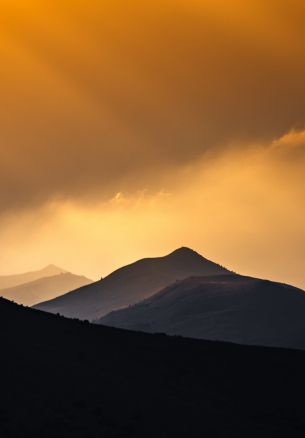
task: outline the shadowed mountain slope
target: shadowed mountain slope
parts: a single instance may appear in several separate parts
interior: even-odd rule
[[[0,290],[0,296],[16,302],[16,303],[31,306],[43,300],[51,299],[79,287],[92,283],[92,281],[85,277],[72,274],[67,272],[52,276],[38,279],[34,281],[11,288],[7,288],[3,290]]]
[[[0,276],[0,290],[13,287],[27,283],[37,280],[41,278],[53,276],[58,275],[62,273],[68,272],[52,264],[51,264],[40,270],[19,274]]]
[[[305,293],[301,290],[288,285],[236,275],[191,278],[178,282],[166,288],[152,297],[131,307],[114,312],[102,318],[98,322],[106,325],[150,332],[161,332],[173,335],[180,335],[188,337],[235,342],[245,344],[277,346],[305,349]]]
[[[77,438],[118,437],[133,438],[206,437],[247,438],[282,436],[293,438],[303,437],[305,433],[304,411],[305,407],[305,353],[300,351],[245,346],[124,331],[65,319],[49,314],[21,307],[0,298],[1,389],[0,406],[0,436],[12,438]]]
[[[143,259],[117,270],[102,280],[47,302],[41,303],[35,307],[38,309],[54,313],[59,313],[65,316],[92,320],[101,317],[111,311],[117,309],[133,304],[152,295],[164,287],[178,280],[197,275],[215,275],[228,274],[228,270],[206,259],[194,251],[187,248],[181,248],[164,257]]]

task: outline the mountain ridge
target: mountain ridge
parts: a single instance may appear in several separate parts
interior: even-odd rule
[[[38,279],[22,284],[13,287],[0,290],[0,295],[19,304],[30,306],[34,305],[42,300],[51,299],[78,287],[92,283],[92,281],[84,276],[76,275],[69,272],[62,272],[55,275],[38,278]]]
[[[154,333],[163,333],[188,337],[239,343],[251,345],[261,345],[305,349],[305,291],[286,284],[234,274],[206,277],[192,277],[176,282],[150,297],[127,308],[111,312],[107,315],[95,321],[95,323],[121,328]]]
[[[29,271],[24,273],[13,274],[5,275],[0,276],[0,290],[17,286],[33,281],[37,280],[41,278],[68,272],[64,269],[60,268],[53,264],[50,264],[38,270]]]
[[[111,273],[106,277],[88,286],[83,287],[50,301],[40,303],[34,308],[55,313],[59,313],[65,316],[92,320],[102,316],[112,310],[124,307],[133,304],[142,299],[152,295],[174,281],[188,277],[191,275],[210,275],[215,274],[224,275],[230,272],[223,267],[205,258],[191,249],[185,247],[181,247],[167,255],[162,257],[147,258],[141,259],[120,268]]]

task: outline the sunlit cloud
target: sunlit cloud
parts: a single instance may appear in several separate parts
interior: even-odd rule
[[[304,148],[305,132],[291,132],[269,143],[231,146],[226,153],[215,154],[192,165],[175,169],[168,179],[173,188],[169,191],[163,190],[156,192],[144,190],[128,194],[119,191],[105,201],[96,198],[94,202],[84,202],[76,200],[51,202],[41,208],[13,216],[8,216],[0,235],[2,246],[0,264],[3,271],[27,269],[33,266],[38,267],[51,261],[73,271],[82,272],[95,278],[103,276],[119,266],[145,256],[155,256],[166,253],[179,246],[187,245],[239,272],[293,283],[305,287],[305,281],[303,273],[304,259],[304,208],[305,184],[304,177],[305,154],[299,155],[297,160],[288,157],[294,157],[296,148]]]

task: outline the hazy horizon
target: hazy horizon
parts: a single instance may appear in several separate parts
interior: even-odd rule
[[[93,274],[91,275],[86,273],[70,270],[66,270],[65,266],[58,265],[54,263],[50,263],[42,266],[38,264],[38,265],[23,271],[7,272],[2,272],[0,269],[0,276],[6,276],[22,274],[29,272],[41,271],[48,267],[53,265],[56,267],[64,270],[64,272],[82,276],[86,277],[90,280],[97,281],[109,275],[113,272],[125,266],[133,263],[141,259],[149,258],[162,257],[169,255],[173,251],[182,247],[186,247],[195,251],[194,248],[190,248],[185,245],[181,245],[181,246],[173,249],[161,254],[149,255],[144,255],[137,258],[131,258],[122,264],[117,265],[116,266],[112,260],[109,261],[108,266],[112,266],[109,271],[107,271],[100,273],[99,271],[87,270]],[[250,268],[248,272],[241,272],[236,269],[232,266],[225,265],[220,260],[212,259],[205,254],[201,253],[200,251],[196,251],[201,255],[207,259],[226,268],[230,271],[234,272],[241,275],[250,276],[284,283],[288,282],[284,279],[285,273],[281,279],[281,275],[273,277],[269,276],[264,277],[258,273],[253,275],[253,269]],[[302,288],[303,287],[302,284],[295,284],[290,282],[291,285]],[[45,276],[50,278],[50,275]],[[24,264],[25,267],[29,265]],[[58,275],[57,273],[52,275]]]

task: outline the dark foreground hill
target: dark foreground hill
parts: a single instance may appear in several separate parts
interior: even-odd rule
[[[149,332],[160,332],[172,335],[180,335],[188,337],[235,342],[245,344],[276,346],[305,349],[305,291],[284,284],[236,275],[220,276],[191,278],[175,283],[152,297],[134,306],[111,313],[98,321],[105,325]]]
[[[102,280],[91,284],[52,300],[40,304],[34,307],[52,313],[58,313],[65,316],[92,320],[101,317],[109,312],[135,303],[154,294],[162,288],[178,280],[197,275],[215,275],[228,274],[228,270],[206,259],[194,251],[187,248],[181,248],[164,257],[142,259],[130,265],[120,268]]]
[[[305,372],[305,353],[300,351],[245,346],[124,331],[65,319],[49,314],[20,307],[1,298],[0,302],[1,380],[0,413],[0,436],[4,438],[80,438],[123,437],[128,438],[229,437],[305,437]]]
[[[85,277],[66,272],[46,277],[40,278],[36,280],[10,288],[0,290],[0,296],[16,302],[16,303],[31,306],[43,300],[51,299],[79,287],[92,283],[92,281]]]

